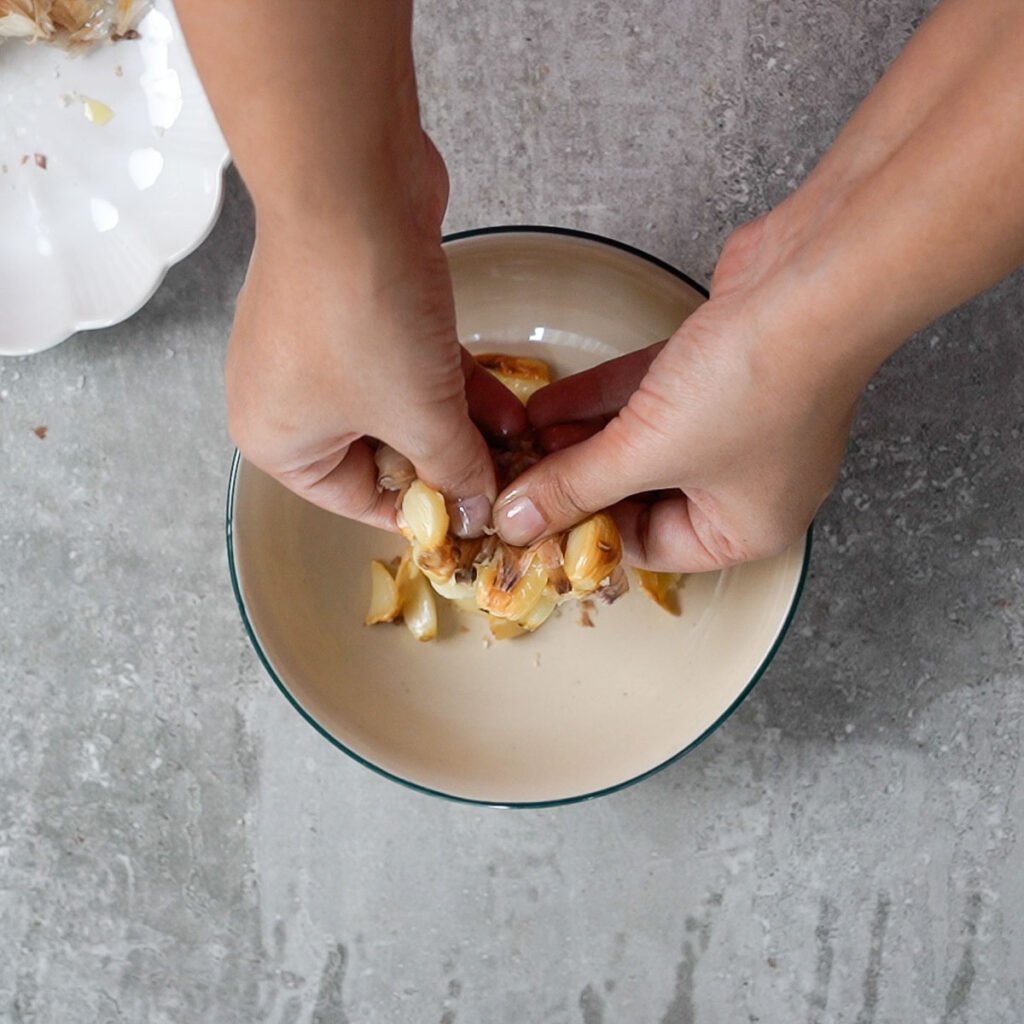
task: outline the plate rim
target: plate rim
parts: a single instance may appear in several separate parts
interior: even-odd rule
[[[205,168],[215,175],[216,185],[208,213],[192,241],[158,258],[161,264],[134,301],[111,313],[91,318],[76,317],[42,340],[33,340],[27,347],[9,348],[0,343],[0,358],[16,358],[36,355],[56,347],[80,333],[110,328],[124,322],[139,312],[154,297],[171,269],[198,249],[210,236],[222,213],[225,199],[225,173],[232,162],[232,154],[214,113],[214,121],[223,152]],[[205,92],[185,41],[185,51],[204,96]],[[177,13],[174,9],[173,0],[166,1],[177,26]],[[178,31],[184,43],[184,37],[178,25]]]
[[[597,799],[636,785],[667,768],[694,750],[715,732],[734,714],[766,672],[779,650],[794,620],[808,579],[813,541],[813,521],[805,534],[800,572],[788,608],[769,649],[750,679],[729,706],[695,739],[663,761],[628,779],[585,793],[537,801],[498,801],[460,795],[433,788],[385,769],[342,743],[305,710],[273,667],[257,636],[248,613],[242,593],[234,547],[234,520],[238,478],[243,458],[241,452],[235,448],[229,474],[225,515],[225,535],[229,573],[236,605],[249,640],[265,670],[291,705],[307,723],[333,746],[376,774],[411,790],[459,804],[504,809],[541,809],[567,806]],[[699,292],[706,299],[710,296],[707,289],[670,264],[627,243],[591,232],[559,226],[527,224],[523,225],[501,225],[470,229],[443,235],[442,244],[480,236],[517,233],[560,235],[594,241],[637,256],[665,270]]]
[[[11,350],[0,349],[0,357],[16,358],[37,355],[57,347],[80,333],[108,329],[123,323],[142,310],[154,296],[172,269],[198,249],[209,237],[216,226],[223,209],[225,194],[224,176],[232,161],[230,151],[226,151],[215,171],[217,178],[216,190],[210,215],[200,232],[190,244],[171,254],[162,257],[163,263],[140,296],[138,300],[117,313],[101,318],[101,322],[76,320],[69,326],[60,328],[54,337],[25,349]]]

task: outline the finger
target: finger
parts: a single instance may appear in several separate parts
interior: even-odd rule
[[[556,424],[614,415],[624,406],[645,375],[652,361],[665,345],[664,341],[601,364],[591,369],[563,379],[537,391],[531,398],[526,409],[530,422],[535,428],[544,428]]]
[[[567,423],[559,423],[539,430],[536,435],[537,443],[543,452],[549,454],[582,442],[600,431],[607,423],[606,418],[596,418],[584,421]]]
[[[298,470],[274,474],[284,485],[310,502],[337,514],[377,527],[396,531],[394,493],[380,492],[377,487],[377,470],[372,450],[365,441],[359,440],[352,443],[345,451]]]
[[[486,441],[470,418],[463,402],[461,411],[456,411],[454,402],[433,407],[423,414],[409,413],[409,422],[414,433],[383,438],[386,442],[410,459],[418,477],[445,496],[453,531],[460,537],[479,537],[491,521],[492,505],[497,491],[493,463]]]
[[[692,514],[694,509],[685,495],[678,492],[673,496],[653,503],[622,501],[610,510],[618,526],[623,545],[623,558],[627,564],[656,571],[694,573],[721,569],[732,562],[721,553],[710,549],[695,527]]]
[[[504,441],[521,436],[527,429],[528,423],[525,409],[519,399],[492,374],[478,364],[471,354],[463,347],[462,352],[462,367],[466,382],[466,394],[470,417],[487,437],[497,441]]]
[[[659,485],[663,482],[646,478],[652,469],[650,452],[642,452],[619,417],[612,421],[605,429],[586,440],[546,456],[520,476],[499,498],[494,510],[494,524],[502,539],[513,545],[526,545],[547,534],[564,530],[596,511],[607,507],[627,496]]]

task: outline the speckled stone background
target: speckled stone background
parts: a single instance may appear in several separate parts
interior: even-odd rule
[[[1019,1023],[1024,1017],[1024,766],[1024,528],[1022,524],[1024,296],[1018,276],[924,332],[886,366],[866,396],[842,482],[821,516],[809,590],[788,643],[754,694],[720,732],[683,761],[633,790],[571,809],[511,813],[457,806],[407,792],[348,761],[304,724],[263,675],[236,619],[223,553],[222,512],[230,451],[222,413],[221,360],[252,231],[251,210],[233,173],[220,226],[134,319],[36,357],[0,362],[0,1020],[26,1024],[564,1024]],[[768,207],[799,182],[930,6],[922,0],[638,0],[632,3],[423,2],[417,30],[426,117],[453,171],[452,229],[525,220],[575,225],[620,237],[707,279],[727,230]]]

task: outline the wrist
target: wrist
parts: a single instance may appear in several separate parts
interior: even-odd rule
[[[856,186],[831,188],[821,187],[807,194],[799,190],[762,220],[759,271],[752,279],[748,302],[757,315],[758,331],[768,358],[805,387],[843,395],[853,401],[881,365],[923,321],[911,281],[904,282],[905,273],[899,255],[886,246],[893,240],[881,231],[872,238],[869,213],[863,205]]]
[[[254,194],[257,237],[266,248],[293,255],[304,252],[346,266],[365,267],[379,261],[398,263],[438,249],[448,194],[448,176],[443,160],[429,138],[418,126],[415,134],[365,173],[350,174],[341,179],[332,175],[329,181],[315,181],[299,195],[286,190]]]

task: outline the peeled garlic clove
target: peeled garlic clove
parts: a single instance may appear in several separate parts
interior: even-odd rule
[[[370,562],[371,582],[371,596],[364,623],[368,625],[393,621],[401,612],[401,603],[398,585],[388,569],[382,562],[374,560]]]
[[[400,509],[399,527],[402,533],[419,548],[428,551],[442,546],[446,540],[449,527],[449,518],[442,495],[419,480],[414,480],[405,492]]]
[[[397,519],[400,531],[412,542],[413,559],[418,567],[435,581],[443,583],[451,579],[457,567],[455,548],[447,533],[449,525],[449,518],[442,495],[418,480],[412,482],[403,496]]]
[[[635,569],[639,585],[643,591],[662,608],[674,616],[681,615],[681,610],[678,592],[679,585],[683,578],[681,573],[658,572],[642,569]]]
[[[111,121],[115,115],[114,110],[106,104],[101,101],[88,97],[82,97],[84,115],[87,120],[94,124],[101,126],[105,125]]]
[[[572,529],[567,536],[564,559],[564,570],[572,585],[574,593],[584,596],[594,592],[610,576],[621,560],[622,554],[621,541],[613,519],[606,513],[600,512],[593,515]]]
[[[410,560],[406,565],[401,583],[402,597],[401,611],[404,622],[411,633],[418,641],[429,641],[436,638],[438,625],[436,605],[433,591],[427,579]]]
[[[538,359],[495,354],[484,354],[476,357],[477,362],[491,373],[519,398],[524,406],[534,392],[551,383],[551,373],[548,364]]]
[[[488,622],[491,634],[497,640],[513,639],[527,634],[528,630],[512,620],[502,618],[492,615],[488,615]]]
[[[435,593],[447,600],[459,602],[464,601],[473,601],[475,606],[475,585],[470,582],[460,582],[453,578],[447,581],[439,581],[432,578],[428,575],[428,579]]]
[[[540,598],[523,618],[518,620],[518,624],[526,631],[533,632],[546,622],[553,613],[559,602],[559,593],[549,584],[544,589]]]

